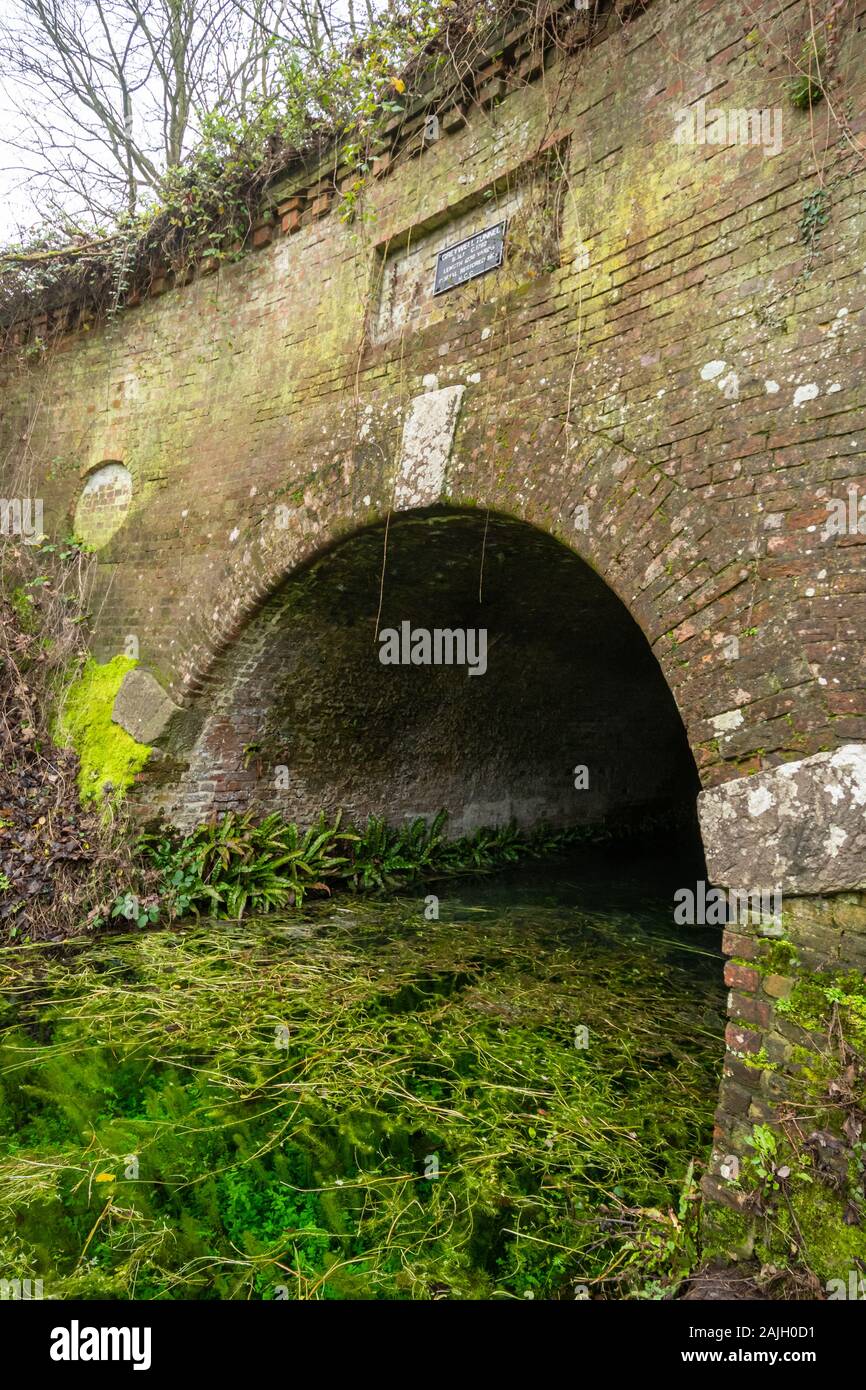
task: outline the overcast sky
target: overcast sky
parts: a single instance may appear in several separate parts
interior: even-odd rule
[[[6,25],[17,21],[18,29],[0,57],[0,243],[18,239],[20,232],[44,222],[51,206],[40,181],[55,160],[73,157],[80,170],[85,152],[93,162],[85,182],[88,198],[100,198],[99,165],[117,177],[118,167],[102,139],[88,141],[87,131],[76,129],[72,113],[83,108],[70,100],[65,115],[58,95],[53,100],[47,87],[56,71],[59,75],[63,67],[52,49],[40,49],[33,39],[42,31],[22,10],[29,0],[0,0],[0,47]],[[132,96],[135,143],[157,171],[163,169],[166,160],[164,88],[154,71],[153,56],[139,18],[143,14],[151,36],[166,34],[161,16],[164,0],[142,0],[134,7],[124,0],[45,0],[86,46],[82,63],[100,84],[99,99],[114,112],[123,135],[122,102],[105,31],[107,27],[115,53],[122,52],[129,35],[132,67],[124,66]],[[350,12],[363,19],[383,6],[385,0],[196,0],[197,24],[193,32],[193,63],[198,62],[199,87],[192,86],[192,107],[213,108],[220,92],[236,98],[245,88],[236,77],[249,53],[250,33],[255,31],[257,51],[252,88],[259,85],[262,38],[277,30],[284,37],[308,36],[310,22],[320,29],[318,16],[325,11],[338,43]],[[16,63],[23,54],[40,66],[36,80],[13,75]],[[102,196],[101,207],[115,210],[123,197],[123,188],[113,184],[113,193]],[[76,216],[84,202],[73,194],[63,194],[63,208]],[[42,126],[43,153],[34,153],[27,135]],[[186,154],[197,136],[194,116],[183,147]],[[98,127],[97,119],[88,113],[88,128]],[[28,120],[28,108],[37,114]],[[103,224],[110,219],[100,212]]]
[[[27,225],[37,220],[37,214],[33,209],[25,187],[21,188],[24,177],[13,148],[7,143],[20,124],[20,116],[18,110],[18,93],[14,80],[0,75],[0,134],[2,138],[0,145],[0,243],[16,238],[19,224]],[[5,7],[5,0],[0,0],[0,12]]]

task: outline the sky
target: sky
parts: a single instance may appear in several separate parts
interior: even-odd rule
[[[0,53],[0,244],[18,240],[21,229],[34,227],[47,215],[47,202],[39,186],[39,172],[48,168],[48,158],[38,158],[15,142],[17,134],[27,129],[27,107],[35,100],[32,88],[14,75]],[[249,30],[250,6],[267,7],[268,32],[276,25],[283,35],[298,16],[308,15],[324,5],[332,22],[344,25],[351,4],[357,16],[382,8],[383,0],[195,0],[201,14],[200,34],[217,13],[212,32],[220,34],[219,55],[233,73],[239,49],[224,45],[223,38],[233,28]],[[162,150],[162,86],[151,77],[143,81],[135,100],[135,130],[138,143],[150,151]],[[99,21],[100,10],[95,0],[46,0],[55,5],[66,20],[72,18],[77,32],[86,34],[89,52],[98,73],[100,52],[105,51],[106,40]],[[67,143],[81,150],[82,137],[53,101],[49,104],[38,86],[35,95],[37,110],[56,124],[55,152]],[[118,47],[129,22],[130,6],[127,0],[101,0],[109,17],[114,6],[118,15],[110,31],[113,44]],[[0,0],[0,43],[4,24],[20,14],[25,0]],[[158,15],[165,0],[140,0],[142,10]],[[214,87],[210,84],[201,104],[211,106]],[[64,204],[73,215],[77,211],[74,196]],[[212,49],[203,71],[213,73]],[[12,44],[16,54],[25,50],[25,40]],[[114,106],[120,110],[116,87],[110,90]],[[38,32],[32,20],[26,25],[29,36]],[[228,88],[236,93],[239,84],[233,79]],[[136,41],[143,43],[140,30]]]
[[[0,242],[5,243],[17,238],[19,224],[27,225],[35,221],[37,215],[26,192],[26,187],[22,189],[22,171],[17,163],[14,150],[6,143],[20,122],[19,106],[20,94],[15,80],[8,76],[0,76]],[[0,0],[0,14],[4,10],[7,0]]]

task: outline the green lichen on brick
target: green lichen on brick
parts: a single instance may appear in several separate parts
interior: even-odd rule
[[[754,971],[763,978],[775,975],[789,975],[801,964],[796,947],[787,937],[773,939],[763,938],[756,943],[757,953],[753,958],[734,954],[729,957],[730,963]]]
[[[849,1270],[866,1268],[866,1143],[861,1129],[866,1095],[863,1060],[866,1055],[866,982],[857,970],[847,972],[829,971],[801,975],[789,997],[775,1000],[776,1015],[824,1042],[816,1047],[796,1047],[791,1056],[797,1072],[790,1077],[774,1151],[772,1175],[758,1150],[744,1161],[741,1182],[754,1212],[755,1254],[762,1264],[804,1269],[824,1287],[833,1279],[847,1280]],[[776,942],[771,965],[791,968],[793,948],[790,942]],[[710,1240],[721,1254],[721,1247],[711,1233]]]
[[[774,1225],[768,1225],[769,1239],[757,1238],[754,1251],[762,1264],[784,1264],[786,1255],[791,1258],[793,1250],[825,1287],[831,1279],[846,1278],[851,1268],[866,1268],[866,1231],[862,1226],[846,1224],[843,1219],[838,1195],[819,1182],[799,1187],[788,1206],[780,1205],[774,1215]]]
[[[74,748],[80,763],[78,782],[82,802],[100,801],[106,792],[117,798],[126,792],[147,761],[151,751],[150,747],[139,743],[111,718],[114,701],[124,677],[137,663],[134,659],[119,655],[102,665],[89,658],[79,676],[65,692],[55,730],[55,738],[60,745]]]
[[[763,1071],[773,1071],[777,1068],[770,1058],[765,1047],[761,1046],[757,1053],[750,1054],[748,1053],[737,1054],[742,1064],[749,1069]]]
[[[830,1011],[835,1005],[841,1020],[845,1039],[859,1054],[866,1056],[866,982],[859,972],[853,970],[845,973],[805,975],[799,979],[789,998],[776,1000],[776,1014],[783,1014],[808,1032],[825,1032]]]

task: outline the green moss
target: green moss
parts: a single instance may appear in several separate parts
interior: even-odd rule
[[[772,974],[787,975],[800,964],[798,953],[795,944],[787,938],[783,937],[774,940],[766,947],[762,956],[759,960],[753,963],[753,967],[765,975]]]
[[[866,1266],[866,1231],[860,1226],[846,1224],[843,1218],[838,1194],[818,1181],[810,1185],[800,1184],[788,1205],[780,1204],[774,1213],[772,1223],[767,1223],[765,1238],[756,1244],[756,1254],[762,1263],[779,1263],[791,1258],[794,1250],[823,1285],[833,1278],[847,1278],[847,1272],[859,1263]]]
[[[117,796],[123,795],[150,756],[151,747],[139,743],[117,724],[112,722],[112,711],[115,698],[126,673],[138,664],[134,659],[118,655],[102,666],[90,657],[81,674],[66,692],[55,730],[55,739],[61,745],[74,747],[80,761],[78,784],[82,801],[98,801],[109,788]]]
[[[826,1033],[832,1006],[837,1004],[844,1022],[844,1035],[860,1053],[866,1051],[866,982],[856,970],[843,974],[821,974],[801,977],[789,998],[776,1001],[776,1010],[807,1031]]]
[[[866,1049],[866,985],[858,971],[802,974],[789,997],[775,1001],[775,1012],[808,1035],[826,1039],[824,1046],[796,1046],[791,1053],[787,1101],[800,1120],[799,1126],[784,1126],[762,1171],[753,1159],[747,1160],[748,1173],[759,1181],[760,1205],[756,1213],[756,1254],[762,1264],[803,1266],[824,1285],[831,1279],[846,1279],[849,1270],[866,1266],[866,1230],[856,1215],[863,1206],[866,1147],[844,1126],[845,1118],[860,1115],[864,1102],[864,1075],[859,1059]],[[823,1165],[803,1137],[813,1131],[828,1131],[847,1152],[847,1173]],[[775,942],[764,965],[790,974],[797,963],[791,941]],[[789,1171],[783,1196],[771,1175],[785,1166]],[[838,1038],[844,1039],[846,1049],[840,1053]]]
[[[703,1207],[701,1217],[702,1253],[705,1260],[717,1257],[735,1260],[751,1257],[753,1245],[753,1221],[743,1212],[716,1203],[706,1203]]]
[[[772,1071],[778,1070],[770,1058],[765,1047],[762,1045],[758,1052],[753,1054],[744,1053],[739,1056],[739,1059],[744,1066],[753,1070]]]
[[[32,635],[36,628],[33,599],[24,587],[18,586],[13,589],[9,596],[9,602],[15,614],[22,631]]]

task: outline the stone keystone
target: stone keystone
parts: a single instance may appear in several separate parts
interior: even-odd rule
[[[439,500],[444,490],[446,470],[452,447],[458,417],[465,389],[461,384],[427,392],[412,399],[404,424],[400,468],[395,490],[395,505],[399,510],[428,505]]]
[[[127,672],[116,695],[112,711],[112,719],[141,744],[153,744],[163,732],[172,716],[179,707],[175,705],[154,677],[148,672],[140,668],[134,668]]]
[[[850,744],[828,753],[823,753],[706,790],[698,796],[698,810],[710,881],[725,888],[778,890],[792,894],[818,894],[866,889],[866,744]]]

